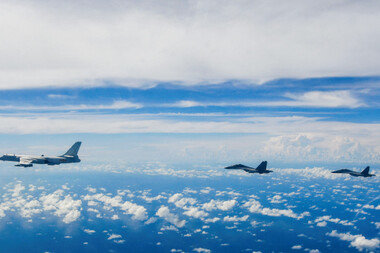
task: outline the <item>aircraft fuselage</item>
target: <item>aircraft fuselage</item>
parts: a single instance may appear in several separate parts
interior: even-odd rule
[[[59,156],[55,157],[41,156],[18,155],[11,155],[7,154],[0,157],[0,160],[4,161],[19,162],[23,159],[31,160],[30,161],[30,163],[35,164],[58,165],[62,163],[77,163],[81,161],[78,156]],[[31,165],[23,165],[19,164],[21,165],[15,165],[18,166],[31,167]]]

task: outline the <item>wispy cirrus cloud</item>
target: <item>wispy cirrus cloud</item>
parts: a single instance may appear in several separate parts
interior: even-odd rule
[[[238,100],[227,102],[204,102],[188,100],[184,100],[171,104],[165,105],[168,107],[178,107],[182,108],[195,107],[205,107],[210,106],[225,107],[229,107],[233,106],[238,107],[303,107],[326,108],[356,108],[361,107],[366,105],[357,98],[348,90],[342,90],[340,91],[314,91],[297,94],[293,93],[287,93],[283,96],[292,100],[272,101],[262,101],[258,102],[254,101],[235,101]]]
[[[138,103],[135,103],[123,100],[119,100],[109,104],[89,104],[67,105],[63,105],[55,106],[53,105],[49,106],[27,105],[23,106],[11,105],[4,105],[0,106],[0,110],[4,110],[27,111],[69,111],[92,110],[113,110],[128,109],[132,108],[137,109],[142,107],[142,105]]]

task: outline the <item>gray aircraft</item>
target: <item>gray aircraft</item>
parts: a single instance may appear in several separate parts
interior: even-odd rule
[[[72,145],[70,149],[64,154],[60,156],[52,157],[48,157],[43,155],[39,156],[21,155],[12,155],[6,154],[1,157],[0,156],[0,160],[5,161],[20,162],[14,166],[28,167],[32,167],[34,163],[35,164],[58,165],[62,163],[78,163],[81,161],[78,156],[78,152],[81,145],[81,142],[76,142],[76,143]]]
[[[231,166],[225,167],[225,169],[240,169],[245,171],[249,173],[256,173],[263,174],[267,174],[274,171],[269,170],[265,169],[267,168],[267,161],[263,161],[257,168],[254,168],[240,164],[233,165]]]
[[[374,174],[369,174],[370,167],[368,166],[361,172],[357,172],[347,169],[342,169],[331,172],[334,173],[348,174],[355,177],[371,177],[376,175]]]

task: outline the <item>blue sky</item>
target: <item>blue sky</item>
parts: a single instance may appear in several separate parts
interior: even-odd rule
[[[47,144],[50,150],[54,144],[50,140],[55,139],[57,144],[66,146],[77,139],[84,141],[84,152],[88,152],[89,157],[101,157],[100,152],[105,152],[104,160],[121,156],[140,162],[157,159],[161,161],[180,162],[197,160],[210,163],[239,161],[240,160],[253,162],[268,157],[280,164],[292,162],[302,163],[310,161],[317,163],[359,163],[363,162],[378,163],[378,147],[377,143],[379,118],[379,77],[340,77],[336,78],[285,79],[271,81],[261,84],[233,81],[215,84],[187,86],[167,83],[160,83],[151,87],[137,88],[125,87],[110,83],[98,87],[64,88],[36,88],[0,91],[0,105],[2,118],[9,123],[2,126],[4,149],[4,153],[11,143],[23,145],[27,142],[31,148],[24,151],[36,152]],[[203,150],[208,150],[209,154],[205,155]]]
[[[157,3],[150,1],[58,1],[2,1],[0,11],[0,27],[6,39],[0,42],[0,131],[2,138],[1,152],[58,152],[78,139],[84,141],[83,153],[91,159],[109,159],[115,157],[124,157],[129,161],[155,160],[190,163],[195,160],[211,163],[239,161],[244,162],[255,162],[266,159],[282,163],[325,163],[379,164],[379,92],[380,23],[377,16],[380,6],[377,1],[356,2],[302,1],[295,0],[290,3],[267,1],[191,1]]]
[[[75,141],[83,141],[79,154],[81,162],[56,166],[36,165],[30,168],[16,167],[10,162],[0,162],[0,251],[69,252],[105,251],[122,252],[291,252],[374,252],[380,248],[379,232],[380,98],[380,2],[376,0],[361,1],[299,0],[193,0],[189,1],[115,0],[1,0],[0,8],[0,154],[62,155]],[[261,175],[225,170],[225,166],[241,163],[254,167],[265,159],[273,173]],[[330,173],[334,169],[348,168],[360,171],[368,165],[377,177],[365,178]]]

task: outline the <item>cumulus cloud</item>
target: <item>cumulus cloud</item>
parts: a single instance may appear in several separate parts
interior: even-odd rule
[[[15,185],[13,189],[9,189],[8,191],[13,192],[12,195],[12,197],[18,197],[23,190],[25,190],[25,186],[23,186],[23,185],[19,183]]]
[[[365,205],[361,208],[370,209],[380,210],[380,205],[378,205],[376,206],[367,204]]]
[[[112,240],[122,238],[122,236],[118,234],[111,234],[110,236],[109,234],[108,240]]]
[[[88,234],[93,234],[97,231],[89,229],[88,229],[84,229],[84,232]]]
[[[147,215],[146,208],[140,205],[138,205],[129,201],[123,201],[120,195],[113,197],[108,196],[102,193],[97,193],[99,194],[89,195],[87,194],[83,199],[87,201],[97,201],[103,203],[106,208],[116,207],[119,208],[124,211],[125,214],[129,214],[132,215],[132,218],[138,220],[145,220],[147,219]]]
[[[145,195],[142,195],[141,198],[150,203],[153,201],[160,200],[160,199],[164,199],[167,198],[161,195],[158,195],[154,197],[149,197]]]
[[[237,201],[233,199],[231,200],[224,201],[218,200],[214,200],[212,199],[211,201],[203,204],[202,207],[204,209],[208,211],[210,211],[218,209],[224,211],[230,210],[231,209],[236,205]]]
[[[157,210],[156,215],[162,218],[176,226],[181,228],[182,227],[186,224],[186,221],[184,220],[180,220],[178,216],[170,212],[169,208],[166,206],[162,206]]]
[[[273,196],[274,197],[267,199],[272,203],[282,203],[287,201],[285,200],[279,195],[277,195]]]
[[[212,218],[210,218],[203,220],[207,223],[214,223],[220,220],[220,218],[216,217]]]
[[[0,218],[5,217],[5,212],[18,210],[21,217],[25,218],[29,218],[28,222],[31,222],[34,215],[39,214],[45,211],[49,213],[52,212],[56,216],[60,217],[64,223],[71,223],[80,218],[82,207],[82,201],[79,199],[75,199],[76,195],[65,194],[64,190],[59,189],[50,194],[43,193],[37,197],[30,195],[25,195],[21,192],[26,188],[19,182],[9,189],[11,198],[6,198],[6,200],[0,204]],[[37,190],[43,190],[43,187],[38,187]],[[65,188],[61,186],[60,188]]]
[[[190,207],[186,209],[188,210],[184,212],[185,215],[196,218],[199,218],[208,216],[208,213],[203,211],[204,210],[200,210],[196,207]]]
[[[209,253],[212,251],[210,249],[202,248],[194,248],[193,251],[200,253]]]
[[[183,195],[179,193],[177,193],[168,198],[168,200],[169,203],[174,203],[176,207],[183,208],[187,207],[185,206],[188,205],[194,205],[197,201],[196,199],[192,198],[182,198]]]
[[[75,221],[79,218],[81,214],[80,210],[81,210],[82,200],[75,200],[69,195],[64,195],[64,192],[61,190],[57,190],[50,194],[44,195],[39,198],[45,211],[52,211],[58,216],[63,218],[63,223],[70,223]]]
[[[236,222],[241,221],[245,221],[250,217],[247,215],[245,215],[241,217],[237,217],[236,215],[234,216],[228,216],[224,217],[224,219],[222,220],[229,222]]]
[[[289,157],[293,157],[293,154],[296,154],[303,159],[324,161],[331,160],[340,161],[344,159],[346,161],[370,160],[374,158],[374,153],[376,149],[372,149],[367,145],[363,145],[359,140],[352,137],[353,136],[335,135],[316,133],[306,133],[302,134],[295,134],[283,135],[272,137],[265,143],[264,152],[271,154],[276,154],[276,156],[281,158]]]
[[[326,221],[347,226],[351,226],[354,225],[353,223],[348,221],[349,220],[342,220],[338,218],[332,218],[331,216],[327,215],[326,216],[322,216],[317,218],[315,221],[317,224],[317,226],[323,227],[327,225]]]
[[[248,201],[242,205],[247,208],[252,213],[258,213],[263,215],[276,217],[280,216],[284,216],[297,219],[301,219],[305,217],[310,215],[309,212],[304,212],[300,214],[297,214],[292,211],[294,210],[288,209],[275,209],[277,208],[271,209],[272,208],[263,207],[260,202],[254,199],[252,199]]]
[[[380,246],[380,240],[376,238],[371,239],[367,239],[362,235],[353,235],[349,233],[338,233],[335,229],[331,232],[326,234],[333,237],[337,237],[340,239],[344,241],[348,241],[350,242],[350,246],[354,247],[360,251],[367,250],[375,250],[379,248]]]
[[[132,86],[148,85],[155,81],[176,81],[188,83],[217,81],[229,79],[240,79],[252,82],[282,77],[379,75],[378,60],[380,53],[378,43],[380,25],[377,16],[380,6],[377,1],[354,1],[334,3],[330,1],[294,1],[290,2],[266,1],[226,1],[221,5],[219,1],[192,1],[158,4],[147,1],[117,1],[113,5],[106,1],[36,1],[8,1],[1,2],[0,15],[0,28],[7,40],[1,41],[0,60],[0,89],[27,87],[75,85],[79,86],[103,84],[103,80],[110,80],[121,85]]]

